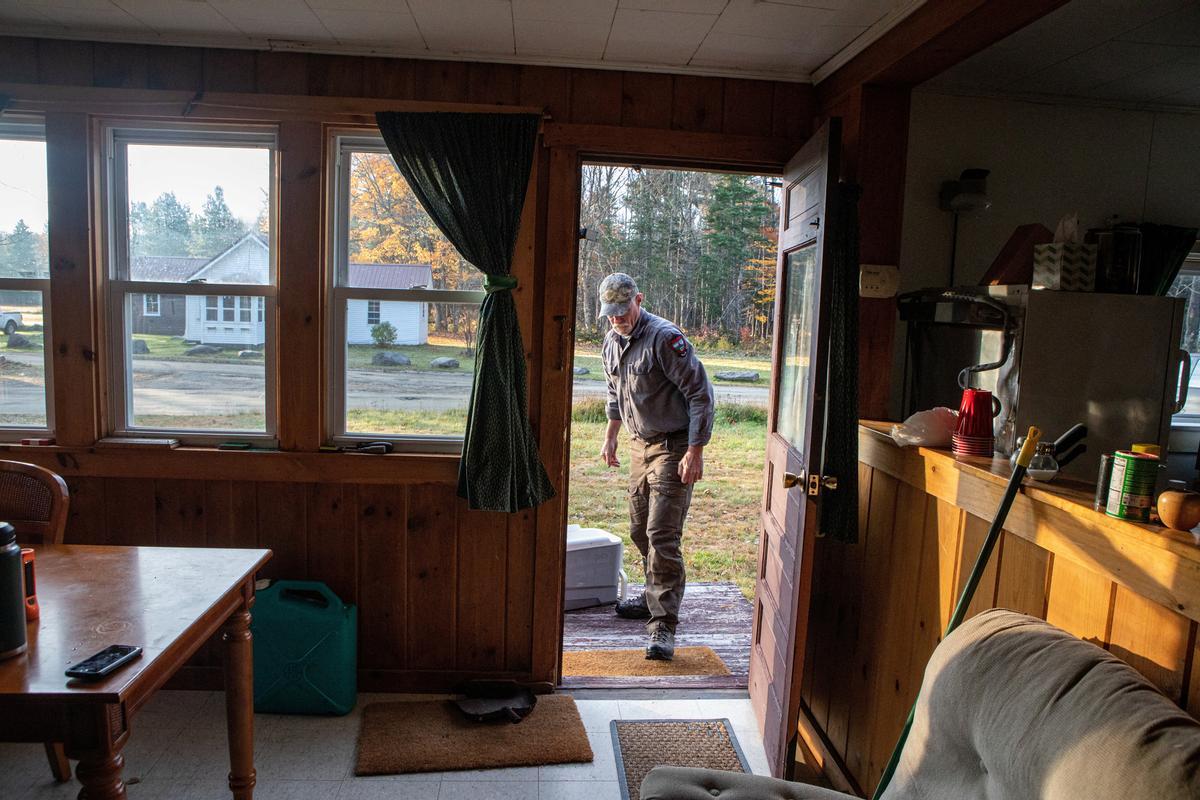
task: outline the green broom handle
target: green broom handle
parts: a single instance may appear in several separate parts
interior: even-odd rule
[[[943,639],[961,624],[976,591],[992,552],[1002,532],[1004,523],[1041,436],[1040,430],[1035,427],[1031,427],[1019,455],[994,519],[989,529],[971,572],[949,621]],[[916,706],[914,701],[896,745],[883,772],[872,798],[879,800],[890,783],[914,721]]]

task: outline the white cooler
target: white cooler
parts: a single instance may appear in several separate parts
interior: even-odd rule
[[[622,542],[619,537],[605,530],[594,528],[583,528],[578,525],[568,525],[566,533],[567,542],[565,592],[565,610],[573,610],[616,602],[624,597],[626,577],[622,567]]]

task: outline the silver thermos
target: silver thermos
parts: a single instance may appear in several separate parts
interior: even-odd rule
[[[0,522],[0,661],[24,653],[27,647],[25,603],[22,588],[22,570],[21,549],[16,542],[16,532],[13,526],[6,522]]]

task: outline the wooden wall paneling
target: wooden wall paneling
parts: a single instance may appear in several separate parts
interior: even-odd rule
[[[527,673],[532,670],[533,622],[535,602],[536,513],[527,509],[507,516],[506,569],[507,599],[505,605],[505,650],[504,667],[508,672]]]
[[[464,510],[459,513],[457,579],[462,588],[457,597],[456,646],[456,669],[472,671],[503,671],[506,659],[506,617],[508,560],[507,555],[508,525],[505,513]]]
[[[156,542],[159,546],[190,547],[205,546],[207,541],[205,511],[205,482],[186,480],[162,480],[153,482],[156,517]]]
[[[257,520],[257,539],[254,546],[272,549],[274,555],[261,572],[261,577],[281,579],[307,579],[308,559],[308,507],[307,496],[314,484],[263,482],[256,485],[255,511]]]
[[[1054,561],[1048,593],[1046,619],[1050,623],[1098,646],[1106,647],[1109,639],[1113,604],[1116,585],[1112,581],[1060,555]]]
[[[8,82],[31,84],[38,82],[38,40],[33,38],[11,37],[5,37],[0,48],[0,75],[4,76],[4,80]]]
[[[363,485],[358,487],[359,572],[358,579],[360,665],[366,669],[397,668],[407,664],[407,531],[407,488],[396,485]]]
[[[541,408],[537,431],[540,456],[558,496],[537,508],[534,589],[532,671],[534,680],[553,681],[558,676],[562,622],[567,480],[569,461],[570,413],[574,336],[579,195],[579,155],[573,148],[550,147],[547,188],[546,265],[545,291],[541,317],[551,324],[544,325],[538,350],[544,355],[540,380]]]
[[[308,59],[308,77],[307,94],[314,95],[345,97],[363,97],[364,83],[364,59],[356,56],[309,54]]]
[[[102,492],[104,503],[104,535],[101,544],[112,545],[143,545],[152,546],[157,544],[154,484],[150,481],[131,481],[116,479],[104,479]]]
[[[43,39],[38,41],[38,81],[43,84],[54,84],[88,86],[93,85],[93,46],[92,42],[51,39]]]
[[[308,496],[307,529],[307,574],[309,579],[325,582],[344,602],[357,604],[359,600],[357,591],[359,546],[358,541],[358,525],[359,517],[358,486],[353,484],[319,484],[313,484]]]
[[[975,563],[991,523],[971,514],[966,514],[965,518],[957,572],[955,582],[955,603],[961,594]],[[964,621],[987,609],[994,607],[1000,552],[998,546],[992,553],[983,572],[975,593],[968,607]]]
[[[723,124],[724,94],[725,85],[723,81],[697,76],[676,76],[673,85],[671,128],[679,130],[711,132],[721,132]]]
[[[773,88],[771,127],[771,135],[788,139],[795,142],[795,150],[799,148],[814,130],[814,117],[816,112],[815,97],[812,86],[807,84],[775,82]]]
[[[233,523],[235,513],[232,493],[233,481],[203,481],[204,539],[205,545],[209,547],[236,547]],[[256,532],[252,531],[249,543],[256,540]],[[257,523],[256,517],[253,522]]]
[[[864,586],[864,563],[867,547],[874,470],[859,461],[858,468],[859,502],[858,513],[858,541],[853,544],[837,544],[842,550],[842,567],[836,602],[836,623],[831,647],[832,653],[826,669],[830,677],[828,722],[824,731],[838,756],[844,760],[851,705],[854,701],[850,693],[856,654],[853,647],[858,640],[859,625],[863,624]]]
[[[864,554],[862,607],[857,639],[854,645],[854,665],[849,677],[850,710],[844,754],[848,770],[861,780],[866,773],[872,734],[872,706],[870,701],[881,665],[880,644],[889,625],[886,585],[889,564],[893,556],[895,540],[894,529],[898,504],[899,481],[880,470],[875,470],[872,478],[868,525]]]
[[[1046,615],[1046,605],[1054,558],[1048,551],[1013,534],[1005,532],[1002,537],[995,605],[1000,608],[1007,608],[1044,619]]]
[[[256,90],[261,93],[288,95],[303,95],[309,91],[309,55],[304,53],[276,51],[260,51],[254,53]]]
[[[759,80],[746,80],[727,78],[723,82],[724,86],[723,95],[722,129],[725,133],[763,136],[772,134],[772,119],[774,107],[774,86],[771,82]]]
[[[648,128],[667,128],[671,127],[673,86],[674,77],[667,74],[658,74],[629,72],[622,74],[622,88],[620,124],[624,126]]]
[[[475,103],[507,105],[520,105],[520,66],[513,64],[495,64],[471,63],[468,72],[468,100]]]
[[[1189,685],[1186,709],[1194,718],[1200,719],[1200,635],[1198,635],[1197,626],[1193,624],[1193,644],[1190,665]]]
[[[958,599],[956,581],[966,515],[961,509],[939,498],[937,502],[938,530],[938,568],[939,610],[938,625],[939,635],[945,631]]]
[[[407,510],[407,548],[406,559],[407,619],[406,624],[408,660],[405,665],[408,669],[450,670],[456,667],[456,608],[459,588],[457,570],[457,518],[460,505],[453,486],[430,484],[411,486]]]
[[[278,270],[277,375],[278,436],[281,449],[316,452],[322,442],[323,357],[322,316],[323,233],[322,201],[324,138],[322,125],[310,122],[282,122],[279,127],[279,181],[277,259]]]
[[[201,49],[163,46],[145,46],[148,89],[199,91],[203,84],[203,54]]]
[[[571,72],[571,101],[570,122],[586,124],[619,125],[621,120],[622,104],[622,73],[614,71],[588,70],[576,70]],[[569,120],[557,120],[563,122]]]
[[[100,87],[140,89],[148,88],[148,60],[145,45],[120,44],[101,42],[96,42],[93,46],[93,84]]]
[[[209,49],[202,50],[204,90],[208,92],[238,92],[251,93],[255,92],[256,68],[254,50]]]
[[[412,61],[400,59],[387,59],[380,58],[369,60],[364,69],[364,81],[363,90],[366,97],[389,98],[400,100],[412,100],[415,95],[415,71]]]
[[[924,675],[925,668],[934,649],[941,641],[944,628],[941,619],[946,604],[943,580],[953,574],[953,562],[945,564],[947,550],[953,551],[956,544],[959,522],[959,516],[954,508],[932,496],[926,495],[925,527],[920,546],[920,560],[916,578],[916,597],[914,623],[909,635],[913,641],[906,683],[908,700],[914,699]],[[952,584],[952,577],[946,582]]]
[[[54,393],[53,402],[56,440],[61,445],[91,446],[100,435],[99,408],[99,379],[102,360],[98,354],[95,313],[95,278],[92,262],[93,210],[88,203],[92,194],[91,157],[93,153],[88,117],[81,113],[52,113],[45,116],[49,217],[55,221],[49,234],[51,344]]]
[[[1115,594],[1108,650],[1139,671],[1153,683],[1169,698],[1178,704],[1183,698],[1186,663],[1193,645],[1191,637],[1192,622],[1186,618],[1119,585]]]
[[[542,66],[522,65],[520,69],[519,87],[521,105],[541,106],[552,120],[565,121],[569,119],[571,110],[571,74],[570,70]]]
[[[882,636],[874,641],[875,658],[880,662],[873,691],[874,702],[868,758],[866,766],[866,784],[872,787],[876,784],[900,732],[916,692],[910,673],[910,663],[913,650],[917,592],[927,511],[926,495],[921,489],[902,483],[897,492],[893,547],[885,580],[876,586],[886,597],[884,604],[886,623]]]
[[[827,724],[828,698],[813,686],[818,682],[817,670],[818,653],[823,664],[833,601],[830,584],[831,574],[836,568],[836,555],[818,541],[814,549],[814,563],[811,570],[812,580],[810,591],[810,610],[801,668],[802,679],[800,689],[800,700],[808,709],[808,716],[823,730]]]
[[[93,478],[76,477],[67,480],[70,497],[67,526],[64,541],[68,544],[103,544],[106,536],[106,519],[103,478]]]
[[[469,89],[469,65],[465,62],[433,61],[417,61],[414,65],[414,99],[451,102],[467,102]]]

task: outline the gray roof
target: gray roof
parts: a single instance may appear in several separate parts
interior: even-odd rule
[[[135,256],[131,259],[130,270],[131,280],[150,281],[184,282],[210,260],[205,258],[162,256]]]
[[[421,287],[432,288],[432,269],[430,265],[420,264],[371,264],[351,263],[349,266],[348,285],[357,288],[406,289]]]

